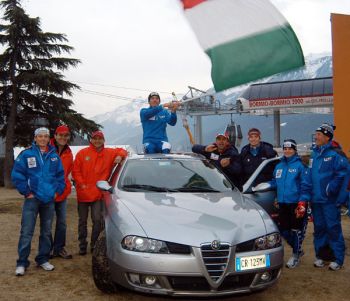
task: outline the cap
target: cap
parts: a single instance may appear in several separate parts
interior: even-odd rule
[[[228,141],[229,139],[229,138],[227,134],[225,133],[219,133],[216,135],[216,139],[221,136],[227,139]]]
[[[104,136],[103,132],[98,130],[99,131],[95,131],[91,134],[91,138],[98,137],[96,136],[103,138],[104,140]]]
[[[285,141],[284,139],[283,145],[283,149],[286,148],[291,148],[295,150],[296,152],[297,150],[297,144],[295,140],[291,139],[286,139]]]
[[[249,128],[248,135],[248,136],[252,135],[256,135],[261,136],[261,133],[259,129],[255,128],[251,128],[250,130]]]
[[[40,134],[45,134],[50,135],[49,129],[45,127],[39,127],[41,128],[37,128],[34,132],[34,137],[35,137]]]
[[[55,131],[55,134],[57,134],[70,133],[70,129],[67,127],[69,126],[63,125],[59,126],[58,126]]]
[[[333,138],[335,128],[336,128],[335,126],[327,123],[324,123],[316,129],[316,132],[320,132],[331,139]]]
[[[159,99],[160,101],[160,97],[159,93],[155,92],[151,92],[148,97],[148,103],[153,96],[157,96]]]

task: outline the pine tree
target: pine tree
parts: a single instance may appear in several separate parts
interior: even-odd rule
[[[64,34],[41,31],[39,18],[31,18],[23,9],[19,0],[4,0],[0,4],[4,11],[3,19],[6,24],[0,24],[0,44],[5,49],[0,56],[0,126],[0,134],[6,140],[5,153],[4,180],[5,187],[12,187],[10,176],[13,164],[13,147],[19,145],[28,145],[33,136],[33,131],[38,125],[36,120],[45,120],[48,127],[52,130],[59,124],[67,124],[74,133],[84,135],[100,127],[96,123],[85,118],[71,108],[73,102],[65,97],[71,97],[73,89],[80,89],[77,85],[65,80],[62,72],[71,67],[75,67],[81,62],[77,59],[62,57],[63,54],[70,54],[73,48],[65,44],[68,40]]]

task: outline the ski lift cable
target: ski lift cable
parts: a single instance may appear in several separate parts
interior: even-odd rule
[[[131,90],[146,92],[153,92],[152,90],[137,88],[128,87],[112,85],[96,83],[92,83],[86,82],[75,81],[75,83],[80,84],[92,85],[104,87],[111,87],[120,89]],[[172,95],[172,92],[158,91],[159,93],[168,94]]]

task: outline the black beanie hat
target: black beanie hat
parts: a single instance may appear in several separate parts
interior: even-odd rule
[[[291,139],[286,139],[285,141],[284,139],[283,145],[283,149],[288,147],[289,148],[293,148],[296,152],[297,150],[297,144],[295,140]]]
[[[316,132],[320,132],[324,134],[326,136],[330,138],[331,141],[332,139],[334,134],[335,126],[327,123],[324,123],[316,129]]]
[[[160,97],[159,93],[155,92],[151,92],[148,97],[148,103],[153,96],[157,96],[159,99],[160,101]]]

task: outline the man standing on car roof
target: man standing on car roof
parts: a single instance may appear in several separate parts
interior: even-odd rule
[[[105,141],[103,131],[96,131],[92,133],[90,141],[90,146],[83,149],[78,152],[74,161],[72,175],[74,179],[77,194],[79,221],[78,231],[79,247],[79,254],[84,256],[87,252],[87,220],[90,206],[91,207],[92,229],[90,246],[92,252],[101,229],[102,215],[103,208],[102,195],[101,191],[96,187],[96,183],[101,180],[107,180],[113,167],[113,165],[119,163],[126,158],[127,154],[126,150],[119,148],[107,148],[103,146]]]
[[[170,153],[171,145],[168,141],[166,130],[167,124],[174,126],[176,125],[177,119],[176,111],[178,106],[178,102],[171,102],[160,105],[160,97],[157,92],[153,92],[148,95],[149,108],[142,108],[140,112],[140,117],[142,125],[143,131],[143,139],[144,151],[149,154],[156,153]],[[170,113],[163,108],[168,108],[172,111]]]
[[[261,140],[261,133],[259,129],[255,128],[251,128],[248,132],[248,138],[249,144],[245,145],[242,149],[240,155],[240,159],[242,175],[241,180],[241,185],[243,185],[249,178],[263,161],[267,159],[272,158],[277,156],[277,152],[274,150],[272,145],[268,143]],[[270,164],[269,166],[265,167],[255,180],[254,185],[256,185],[263,182],[267,182],[271,180],[274,169],[275,164]]]
[[[73,155],[68,143],[70,139],[70,132],[69,128],[65,125],[61,125],[56,128],[54,138],[50,142],[51,145],[55,147],[57,153],[60,157],[63,165],[65,176],[65,184],[66,186],[64,192],[61,194],[56,196],[55,200],[55,204],[56,222],[53,242],[52,251],[52,257],[60,257],[64,259],[72,259],[72,255],[65,250],[66,239],[66,235],[67,223],[66,225],[67,198],[71,192],[71,182],[69,176],[72,170],[73,166]]]
[[[234,146],[230,144],[229,139],[227,135],[222,133],[216,135],[216,139],[214,143],[206,146],[197,144],[193,145],[192,150],[195,153],[201,154],[214,163],[216,167],[223,171],[226,176],[234,183],[236,187],[239,187],[240,164],[239,159],[239,154],[237,150]]]
[[[11,174],[12,180],[17,189],[25,198],[22,210],[21,231],[18,246],[18,257],[16,270],[15,272],[16,276],[23,276],[30,263],[28,259],[31,249],[31,243],[35,227],[37,216],[40,215],[40,227],[39,248],[37,256],[35,258],[37,265],[48,271],[54,270],[54,266],[49,262],[51,247],[51,228],[54,212],[54,199],[57,194],[62,194],[65,188],[64,171],[61,161],[54,148],[49,143],[50,138],[48,129],[44,127],[40,127],[34,131],[34,141],[31,146],[20,153],[16,160]]]
[[[334,271],[339,270],[342,266],[344,261],[345,245],[341,224],[340,206],[338,199],[348,171],[348,160],[345,155],[340,153],[339,150],[332,146],[332,142],[334,131],[334,127],[329,124],[325,123],[316,129],[315,136],[315,145],[310,159],[310,163],[312,187],[312,195],[311,202],[314,226],[314,246],[316,255],[316,259],[314,262],[314,266],[319,268],[324,267],[325,263],[320,254],[322,249],[329,245],[335,258],[329,265],[329,269]]]

